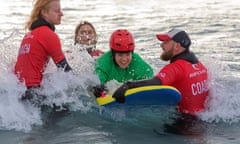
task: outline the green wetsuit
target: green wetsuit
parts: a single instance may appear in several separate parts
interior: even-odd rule
[[[143,60],[139,55],[133,52],[132,56],[132,60],[128,67],[128,68],[125,69],[121,68],[114,63],[112,56],[112,52],[110,51],[109,51],[105,53],[98,58],[95,65],[95,71],[97,74],[101,82],[101,84],[104,84],[111,80],[116,80],[119,82],[124,82],[130,80],[140,80],[149,78],[153,77],[153,70],[150,65]]]

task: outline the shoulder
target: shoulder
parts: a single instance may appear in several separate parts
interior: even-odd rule
[[[32,32],[36,34],[38,34],[38,36],[44,36],[45,39],[53,38],[57,38],[58,39],[59,38],[57,34],[48,27],[46,26],[43,26],[39,27],[33,30]]]
[[[107,52],[106,52],[98,57],[96,60],[96,62],[95,67],[102,68],[109,66],[107,65],[112,65],[113,63],[112,55],[110,51],[109,51]]]
[[[55,32],[51,30],[48,26],[41,26],[39,27],[38,27],[32,30],[33,31],[44,32],[55,33]]]
[[[186,64],[190,62],[187,61],[182,59],[179,59],[166,65],[163,67],[170,68],[170,67],[173,68],[177,68],[182,67]]]
[[[136,69],[142,71],[150,71],[148,70],[152,71],[153,71],[153,70],[149,63],[148,63],[143,59],[142,59],[140,55],[136,53],[133,53],[133,58],[131,63],[130,66],[131,67],[134,69]]]
[[[110,51],[106,52],[101,55],[97,58],[97,62],[107,62],[111,60],[112,60],[112,55]]]
[[[185,72],[187,65],[191,64],[191,63],[187,61],[182,59],[179,59],[171,63],[165,65],[161,70],[162,71],[167,72],[165,73],[170,72],[171,72],[172,76],[174,73],[182,74],[185,73]]]
[[[140,55],[137,53],[133,52],[133,58],[142,59]]]
[[[179,59],[169,64],[170,65],[182,67],[184,67],[188,65],[192,65],[192,63],[186,60],[183,59]]]
[[[137,63],[144,61],[143,60],[140,55],[134,52],[132,55],[132,62]]]

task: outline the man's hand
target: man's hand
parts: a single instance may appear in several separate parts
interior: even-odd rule
[[[118,88],[114,93],[112,97],[116,99],[116,101],[120,103],[124,103],[125,101],[125,93],[129,88],[128,83],[130,82],[127,82],[125,83]]]

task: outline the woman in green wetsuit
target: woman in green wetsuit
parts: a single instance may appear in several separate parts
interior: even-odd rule
[[[115,80],[121,83],[130,80],[140,80],[149,78],[153,76],[153,70],[150,65],[141,58],[138,54],[134,52],[135,44],[134,39],[132,35],[128,30],[124,29],[118,29],[113,32],[110,38],[110,51],[107,52],[100,56],[97,60],[95,66],[95,71],[97,74],[100,80],[102,86],[98,87],[97,92],[96,91],[94,92],[95,96],[99,96],[99,92],[103,89],[103,85],[112,80]]]

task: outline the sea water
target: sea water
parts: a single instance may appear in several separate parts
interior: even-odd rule
[[[51,60],[45,74],[42,93],[48,97],[44,104],[50,105],[54,103],[59,106],[66,103],[70,108],[70,112],[65,113],[45,114],[36,106],[19,101],[20,96],[25,90],[24,84],[18,83],[15,76],[12,72],[21,40],[25,32],[23,28],[32,8],[33,0],[10,0],[0,2],[0,94],[0,144],[108,144],[147,144],[164,143],[195,144],[238,144],[240,140],[240,97],[239,93],[240,67],[240,24],[239,16],[240,10],[237,0],[193,0],[189,1],[179,0],[170,0],[166,1],[152,0],[145,1],[139,0],[132,1],[118,0],[65,0],[61,2],[63,11],[62,24],[56,27],[56,31],[60,36],[64,52],[70,49],[73,53],[66,53],[67,58],[74,69],[73,73],[68,74],[58,71]],[[154,69],[156,74],[165,63],[158,58],[161,52],[160,45],[155,36],[158,33],[166,32],[173,27],[186,30],[192,39],[191,49],[208,68],[210,75],[210,96],[206,105],[208,109],[198,115],[202,121],[194,126],[195,131],[205,130],[195,135],[179,135],[163,133],[163,126],[171,121],[175,114],[174,108],[158,106],[146,107],[123,107],[107,108],[99,107],[88,90],[89,86],[100,83],[92,70],[95,61],[85,53],[79,53],[73,45],[75,27],[82,19],[93,23],[98,33],[98,48],[106,52],[109,48],[109,38],[112,32],[119,28],[125,28],[133,33],[136,43],[136,50]]]

